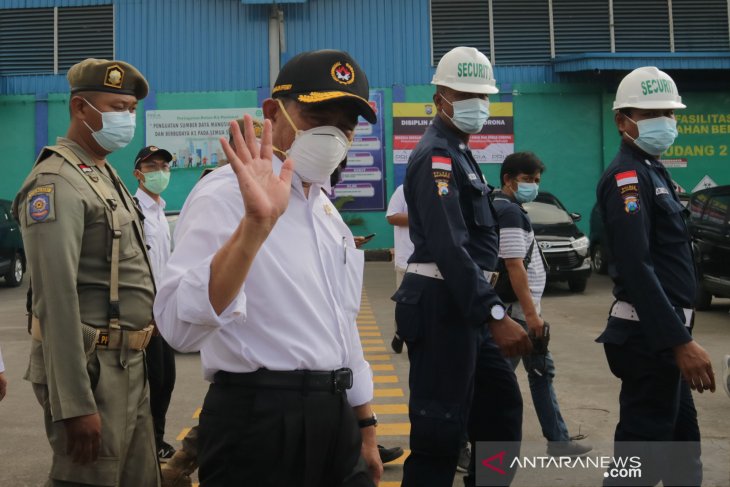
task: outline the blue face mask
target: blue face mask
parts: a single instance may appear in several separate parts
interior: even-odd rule
[[[536,183],[532,183],[518,182],[518,187],[514,194],[516,200],[520,203],[527,203],[533,201],[537,196],[539,189],[539,185]]]
[[[109,152],[113,152],[124,147],[130,143],[134,135],[136,123],[135,115],[128,111],[118,112],[101,112],[88,101],[84,97],[84,101],[96,111],[101,114],[102,120],[102,128],[95,132],[84,120],[84,122],[91,132],[94,139],[101,147]]]
[[[463,132],[469,134],[475,134],[480,132],[489,117],[489,101],[481,98],[472,98],[464,100],[451,102],[442,95],[440,96],[453,107],[453,116],[451,120],[456,127]]]
[[[636,124],[639,132],[639,136],[634,141],[637,146],[648,154],[655,155],[659,155],[666,151],[674,142],[678,134],[676,126],[676,120],[664,116],[642,120],[636,122],[630,118],[628,119]]]

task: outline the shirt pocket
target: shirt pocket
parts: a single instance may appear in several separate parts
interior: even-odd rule
[[[141,252],[135,236],[134,219],[132,214],[122,207],[117,207],[116,213],[121,234],[119,241],[119,260],[124,260],[132,258],[136,256]],[[111,262],[112,258],[112,252],[113,232],[111,211],[107,209],[106,214],[109,231],[109,237],[107,243],[107,261]]]
[[[470,182],[467,188],[468,195],[472,206],[474,222],[477,226],[484,227],[494,227],[496,224],[490,204],[489,195],[489,189],[487,185],[478,179],[468,181]]]
[[[669,195],[662,194],[654,197],[654,201],[656,209],[655,218],[655,235],[657,243],[662,244],[685,244],[689,242],[689,237],[684,219],[684,215],[686,210],[682,204]]]

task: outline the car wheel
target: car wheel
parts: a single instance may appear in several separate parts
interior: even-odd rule
[[[22,258],[18,253],[14,257],[10,267],[10,270],[4,275],[6,283],[10,286],[15,287],[19,286],[22,282],[24,274]]]
[[[592,263],[594,271],[599,274],[607,274],[607,264],[604,251],[601,244],[596,244],[592,250]]]
[[[571,292],[579,293],[585,291],[587,284],[587,278],[570,278],[568,281],[569,288]]]
[[[703,288],[702,284],[698,282],[697,289],[695,299],[695,306],[696,310],[706,310],[710,309],[713,295]]]

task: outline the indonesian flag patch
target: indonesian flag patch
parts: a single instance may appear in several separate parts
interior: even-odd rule
[[[635,170],[631,170],[615,174],[615,180],[624,204],[624,210],[627,214],[631,215],[639,213],[641,206],[639,198],[638,179],[637,174]]]
[[[432,156],[432,169],[434,170],[451,171],[452,166],[452,162],[451,158],[442,156]]]
[[[437,194],[441,197],[449,195],[449,185],[452,173],[452,161],[450,157],[433,155],[432,158],[432,172],[437,190]]]
[[[631,184],[638,184],[638,178],[635,170],[632,170],[623,172],[615,174],[615,177],[618,187],[620,187]]]

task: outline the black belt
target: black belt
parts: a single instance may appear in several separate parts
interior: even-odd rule
[[[346,368],[330,371],[311,371],[307,370],[285,371],[274,371],[262,368],[254,372],[246,373],[235,373],[223,371],[217,372],[214,376],[214,383],[240,386],[253,388],[304,391],[316,391],[329,392],[334,394],[343,392],[352,387],[353,381],[352,369]]]

